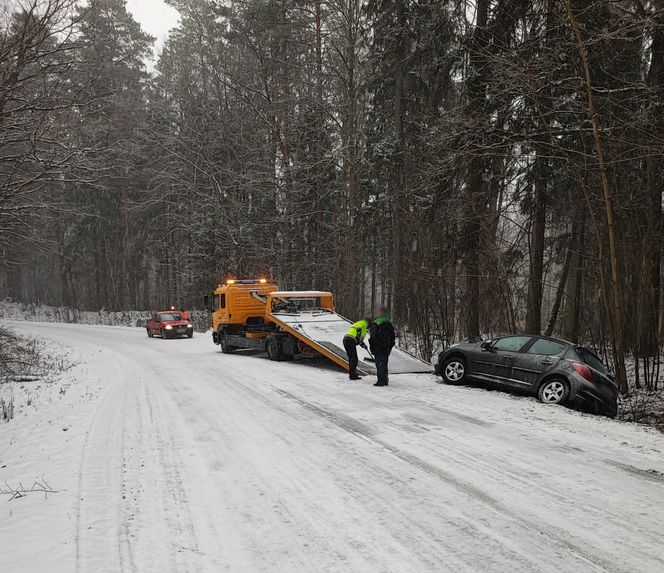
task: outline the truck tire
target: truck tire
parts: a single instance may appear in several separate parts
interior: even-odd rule
[[[229,344],[227,339],[225,335],[221,332],[219,332],[218,336],[221,352],[225,354],[230,354],[234,352],[235,348]]]
[[[281,348],[284,361],[290,361],[294,360],[297,353],[297,339],[289,334],[281,339]]]
[[[268,358],[273,361],[284,361],[284,356],[281,341],[275,336],[269,336],[266,342],[266,349]]]

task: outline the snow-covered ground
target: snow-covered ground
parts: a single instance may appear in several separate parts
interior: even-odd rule
[[[24,322],[13,325],[18,331],[68,345],[79,364],[58,382],[15,385],[16,419],[0,426],[0,489],[39,489],[45,482],[55,493],[30,492],[20,499],[0,494],[0,572],[87,571],[405,572],[443,571],[576,572],[581,571],[664,572],[664,437],[654,430],[540,404],[531,399],[477,389],[439,385],[433,375],[393,375],[389,388],[373,388],[373,378],[353,383],[326,362],[274,363],[255,355],[222,355],[206,336],[177,340],[148,339],[142,329]]]

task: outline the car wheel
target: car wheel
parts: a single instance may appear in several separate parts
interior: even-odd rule
[[[188,333],[187,336],[188,338],[192,338],[193,336],[193,331],[192,333]]]
[[[146,327],[147,335],[150,339],[151,338],[153,337],[153,333],[151,329]]]
[[[162,328],[160,332],[161,336],[161,338],[165,340],[167,337],[165,329]]]
[[[444,381],[449,384],[463,384],[467,377],[467,368],[465,360],[461,357],[451,357],[443,363],[442,376]]]
[[[550,378],[541,384],[538,391],[538,398],[540,402],[547,404],[564,404],[568,399],[570,392],[569,386],[567,382],[560,378]]]

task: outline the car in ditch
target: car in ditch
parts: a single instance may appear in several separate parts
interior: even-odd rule
[[[594,353],[585,347],[566,341],[543,336],[519,335],[509,335],[478,342],[463,343],[451,346],[440,353],[435,369],[447,384],[462,384],[470,382],[485,383],[534,395],[545,404],[577,405],[582,409],[613,417],[617,414],[618,387],[606,367]]]
[[[151,338],[156,335],[163,339],[172,338],[177,338],[185,336],[189,338],[193,338],[193,326],[186,311],[170,310],[168,311],[162,311],[154,312],[146,324],[147,335]]]

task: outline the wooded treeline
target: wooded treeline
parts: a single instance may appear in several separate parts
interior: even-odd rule
[[[334,290],[340,311],[354,318],[367,313],[377,300],[391,305],[396,323],[411,334],[425,356],[440,342],[509,331],[546,332],[604,347],[612,358],[620,384],[625,388],[624,354],[631,353],[644,361],[642,384],[652,385],[659,375],[656,359],[664,339],[662,272],[664,152],[664,0],[169,0],[181,12],[181,26],[172,32],[152,72],[145,67],[153,42],[129,15],[123,0],[92,0],[82,8],[71,0],[22,0],[20,9],[5,11],[0,39],[0,294],[87,309],[151,308],[171,304],[200,308],[202,295],[224,277],[270,275],[284,287]]]

